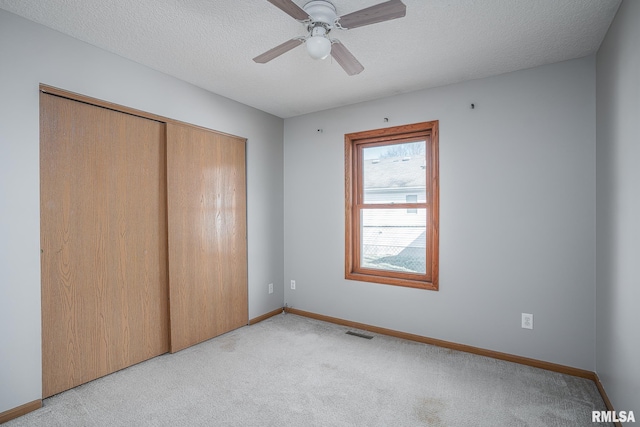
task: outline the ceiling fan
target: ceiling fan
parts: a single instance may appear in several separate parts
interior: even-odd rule
[[[305,43],[310,56],[315,59],[324,59],[330,54],[350,76],[358,74],[364,70],[363,66],[339,40],[330,38],[329,34],[333,29],[346,30],[403,17],[406,15],[406,7],[401,0],[391,0],[341,16],[338,16],[334,5],[326,0],[309,1],[302,9],[291,0],[267,0],[272,4],[303,24],[309,33],[306,37],[296,37],[277,46],[254,58],[255,63],[266,63],[302,44]]]

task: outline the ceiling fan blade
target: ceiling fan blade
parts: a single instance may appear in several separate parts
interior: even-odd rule
[[[339,18],[338,22],[343,29],[350,29],[372,24],[403,17],[406,15],[406,5],[400,0],[392,0],[350,13]]]
[[[294,38],[279,45],[273,48],[258,56],[253,59],[256,63],[265,63],[270,61],[296,47],[303,43],[305,39],[298,38]]]
[[[339,64],[344,70],[350,76],[358,74],[364,70],[364,67],[342,43],[334,39],[331,49],[331,55]]]
[[[303,9],[298,6],[291,0],[268,0],[269,2],[297,20],[302,21],[309,19],[308,15]]]

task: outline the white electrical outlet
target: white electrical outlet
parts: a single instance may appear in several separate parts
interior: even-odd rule
[[[533,314],[526,313],[522,313],[521,323],[521,327],[525,329],[533,329]]]
[[[271,294],[273,293],[273,283],[269,283],[268,288],[268,293]]]
[[[291,280],[291,289],[294,290],[296,289],[296,284],[295,280]]]

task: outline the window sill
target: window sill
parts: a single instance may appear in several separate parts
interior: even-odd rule
[[[408,287],[427,290],[438,291],[439,287],[437,282],[425,281],[420,280],[381,276],[361,273],[350,272],[345,274],[345,279],[390,285]]]

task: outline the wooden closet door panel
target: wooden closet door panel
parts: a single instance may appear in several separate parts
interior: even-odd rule
[[[247,324],[248,314],[247,295],[246,213],[245,140],[225,135],[199,128],[169,123],[167,127],[167,176],[171,352],[177,351]]]
[[[169,348],[166,213],[165,131],[163,123],[43,93],[40,97],[41,113],[41,229],[43,393],[46,397],[166,352]]]

